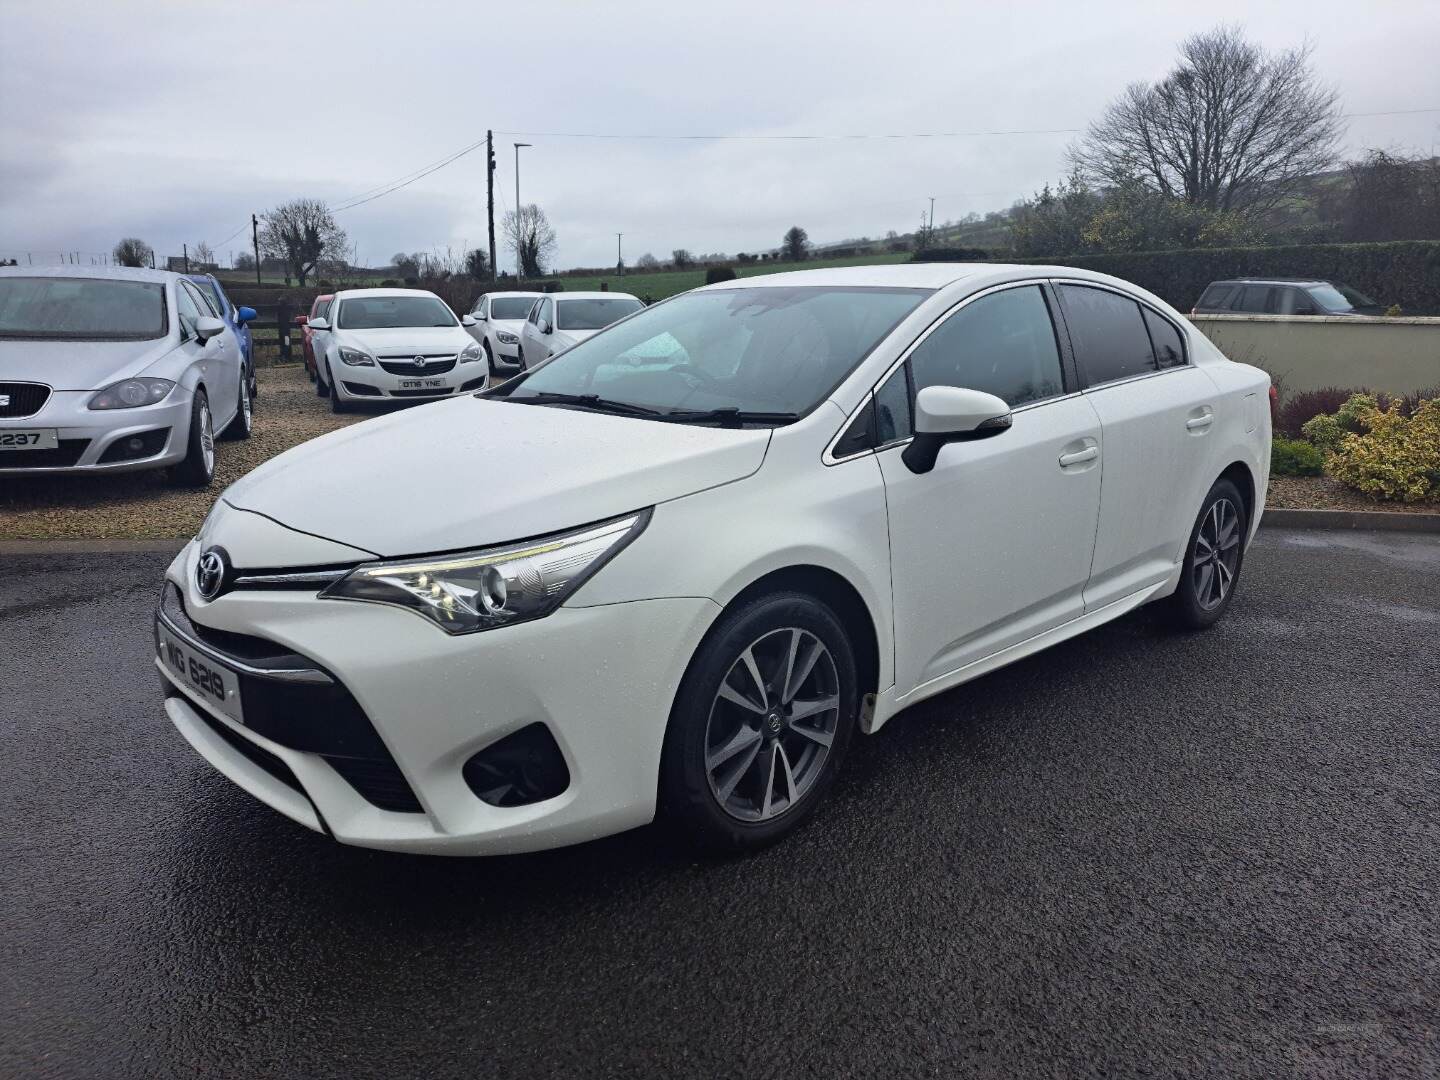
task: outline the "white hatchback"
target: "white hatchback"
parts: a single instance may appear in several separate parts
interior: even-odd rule
[[[169,569],[155,628],[168,716],[202,756],[270,806],[345,843],[418,852],[501,853],[573,843],[664,818],[694,843],[725,849],[756,847],[791,831],[821,803],[853,738],[875,734],[901,709],[1156,600],[1186,628],[1210,626],[1228,610],[1266,500],[1270,435],[1266,373],[1228,360],[1161,299],[1112,277],[1063,267],[948,264],[829,269],[722,282],[644,309],[496,389],[326,435],[277,457],[231,487]],[[455,463],[485,462],[484,476],[465,477]]]
[[[458,320],[446,303],[432,292],[410,289],[358,289],[336,292],[325,317],[309,321],[317,370],[316,394],[330,399],[334,412],[347,412],[354,402],[393,399],[435,399],[486,386],[482,347],[467,332],[474,322],[469,314]]]
[[[597,291],[547,295],[543,296],[533,304],[520,333],[521,367],[533,368],[551,356],[591,337],[607,326],[640,310],[643,305],[639,299],[627,293]]]
[[[522,369],[520,336],[528,315],[544,294],[539,293],[510,291],[483,294],[476,302],[471,314],[475,324],[470,329],[471,336],[484,348],[490,373],[494,375],[510,375]]]

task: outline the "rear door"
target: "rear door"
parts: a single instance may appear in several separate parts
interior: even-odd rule
[[[1189,361],[1183,329],[1162,313],[1117,290],[1087,283],[1055,282],[1086,399],[1100,420],[1104,450],[1103,485],[1091,572],[1085,591],[1085,608],[1089,612],[1167,579],[1179,560],[1204,492],[1211,480],[1208,435],[1214,422],[1215,385]]]
[[[1100,423],[1084,396],[1074,392],[1052,316],[1053,298],[1042,283],[1003,287],[966,301],[919,340],[908,359],[876,391],[873,399],[890,525],[898,692],[902,698],[917,688],[1082,614],[1100,501]],[[928,385],[954,385],[996,394],[1013,406],[1013,426],[999,437],[944,446],[932,471],[916,475],[900,456],[912,432],[913,395]]]

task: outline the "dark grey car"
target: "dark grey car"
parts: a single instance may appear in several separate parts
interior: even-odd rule
[[[1342,283],[1313,279],[1269,278],[1249,278],[1211,282],[1192,310],[1192,314],[1261,314],[1322,316],[1381,315],[1385,309],[1369,297]]]

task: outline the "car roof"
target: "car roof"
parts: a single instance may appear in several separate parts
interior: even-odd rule
[[[96,267],[84,267],[74,265],[7,267],[0,268],[0,274],[12,276],[33,277],[82,278],[139,281],[161,283],[179,279],[183,276],[177,272],[155,269],[112,266]]]
[[[440,299],[435,293],[423,289],[390,287],[392,288],[370,288],[339,290],[332,294],[332,298],[396,297],[413,296],[425,296]]]
[[[801,286],[861,286],[939,289],[956,281],[983,271],[998,269],[1000,264],[967,263],[903,263],[843,266],[740,277],[706,286],[701,289],[719,290],[740,288]]]
[[[1275,284],[1298,285],[1323,285],[1332,283],[1324,279],[1275,277],[1251,277],[1249,278],[1236,278],[1211,281],[1210,285],[1260,285]]]
[[[546,294],[535,291],[492,291],[482,295],[491,298],[538,298]]]
[[[543,295],[551,296],[558,301],[572,299],[630,299],[638,301],[638,297],[628,293],[615,291],[584,291],[570,292],[566,291]]]

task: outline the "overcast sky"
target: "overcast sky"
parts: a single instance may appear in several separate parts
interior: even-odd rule
[[[1440,107],[1440,2],[1248,2],[918,3],[660,2],[440,4],[415,0],[321,4],[248,0],[244,3],[0,0],[0,256],[56,261],[64,251],[105,252],[123,235],[140,235],[163,256],[204,239],[224,261],[247,243],[249,213],[299,195],[340,203],[419,170],[497,129],[497,217],[514,204],[514,141],[533,142],[521,159],[521,199],[543,205],[558,234],[557,266],[613,264],[620,231],[627,263],[644,253],[740,251],[774,247],[789,224],[804,225],[815,242],[911,230],[935,196],[937,222],[1002,207],[1063,173],[1068,134],[804,141],[565,138],[552,133],[675,135],[831,135],[1078,128],[1129,82],[1163,76],[1182,37],[1226,20],[1241,21],[1255,40],[1278,49],[1312,39],[1318,72],[1338,88],[1347,113]],[[484,148],[407,187],[338,215],[365,264],[383,265],[395,251],[485,245]],[[1350,119],[1346,146],[1440,148],[1440,113]]]

